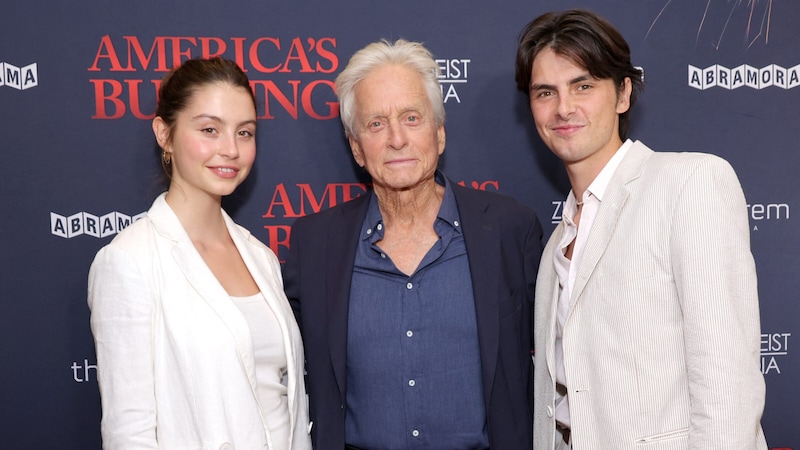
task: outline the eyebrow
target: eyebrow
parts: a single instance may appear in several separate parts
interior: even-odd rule
[[[589,80],[594,78],[590,74],[586,73],[586,74],[581,75],[570,80],[569,79],[568,85],[573,85],[585,81]],[[531,84],[529,91],[542,90],[556,90],[556,87],[554,85],[544,84]]]
[[[411,112],[415,112],[419,114],[427,117],[428,113],[432,114],[431,110],[426,113],[423,109],[426,106],[422,105],[411,105],[398,111],[396,115],[400,117]],[[384,111],[367,116],[363,120],[368,123],[372,120],[377,119],[385,119],[391,116],[393,114]]]
[[[217,116],[210,114],[201,113],[193,117],[192,116],[192,120],[205,119],[209,119],[219,123],[226,123],[223,119]],[[250,120],[246,120],[241,122],[237,124],[237,127],[240,126],[249,124],[256,125],[257,121],[254,119]]]
[[[209,119],[222,122],[222,119],[219,117],[211,114],[201,113],[194,116],[193,115],[192,120],[201,119]]]

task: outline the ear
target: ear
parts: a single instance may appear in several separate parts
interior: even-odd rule
[[[437,128],[438,153],[438,155],[442,155],[444,151],[446,142],[446,133],[444,123]]]
[[[159,146],[165,151],[170,151],[166,148],[169,146],[169,127],[160,116],[156,116],[153,120],[152,125],[153,132]]]
[[[618,91],[617,99],[616,114],[622,114],[627,112],[630,107],[630,101],[632,89],[632,85],[630,77],[626,77],[623,82]]]
[[[366,163],[363,152],[360,145],[358,141],[354,136],[350,135],[348,138],[352,154],[356,163],[361,167],[364,168]]]

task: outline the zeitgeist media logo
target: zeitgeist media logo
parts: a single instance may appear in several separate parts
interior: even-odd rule
[[[763,221],[790,220],[790,206],[786,203],[771,203],[767,204],[759,203],[751,203],[746,205],[748,217],[752,225],[752,231],[759,231],[758,224]],[[563,212],[566,202],[562,200],[550,201],[553,206],[553,211],[550,219],[552,224],[559,224],[563,217]]]
[[[33,87],[38,86],[38,67],[37,63],[30,64],[22,67],[19,67],[6,62],[0,62],[0,86],[10,87],[19,90],[25,90]]]
[[[439,81],[444,103],[448,103],[450,101],[454,101],[460,104],[461,102],[457,86],[462,86],[466,84],[468,80],[468,69],[472,59],[458,58],[448,58],[446,59],[436,59],[436,62],[441,72],[438,78]]]
[[[780,374],[781,372],[778,362],[789,354],[789,344],[791,333],[781,332],[776,333],[769,333],[761,334],[760,344],[761,362],[761,370],[763,375],[772,374]]]

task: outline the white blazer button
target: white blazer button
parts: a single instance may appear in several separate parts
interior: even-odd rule
[[[546,411],[548,419],[553,417],[553,407],[549,406],[547,406]]]
[[[223,443],[219,448],[219,450],[232,450],[233,447],[232,446],[230,443]]]

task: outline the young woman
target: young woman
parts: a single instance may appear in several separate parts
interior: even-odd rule
[[[303,350],[298,328],[284,294],[276,255],[221,210],[221,197],[232,193],[250,172],[256,153],[256,102],[246,76],[232,61],[217,58],[188,60],[163,79],[153,129],[169,181],[169,189],[157,198],[145,217],[132,224],[97,254],[89,273],[88,301],[98,360],[98,376],[103,412],[101,430],[105,449],[310,449],[306,392],[303,381]]]

